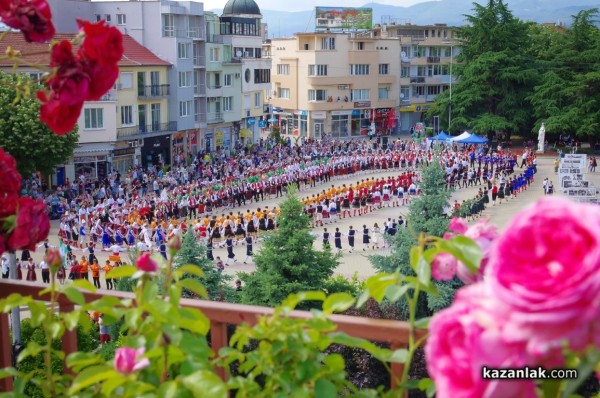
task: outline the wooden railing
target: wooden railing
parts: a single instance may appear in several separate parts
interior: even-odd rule
[[[222,348],[228,346],[228,338],[227,329],[228,325],[238,325],[244,323],[254,325],[259,317],[272,314],[273,308],[191,299],[181,299],[182,306],[201,310],[210,319],[210,341],[212,349],[216,353]],[[338,330],[351,336],[389,344],[392,350],[406,347],[409,340],[409,326],[407,322],[341,315],[334,314],[328,317],[337,325]],[[37,300],[46,302],[50,300],[49,294],[39,295],[46,286],[36,283],[3,279],[0,283],[0,300],[14,293],[32,297]],[[9,331],[9,315],[2,313],[0,317],[0,369],[12,366],[12,349]],[[134,295],[128,292],[101,290],[95,293],[81,290],[87,302],[91,302],[105,296],[133,299]],[[75,330],[66,331],[62,339],[62,349],[66,356],[77,351],[77,335]],[[61,312],[68,312],[74,310],[74,304],[61,294],[58,299],[58,307]],[[394,387],[396,378],[400,378],[403,370],[402,364],[391,363],[392,387]],[[6,378],[0,381],[0,391],[12,391],[12,378]],[[291,311],[291,318],[312,318],[312,314],[306,311]],[[217,369],[218,373],[224,380],[226,376],[225,369]],[[22,342],[23,346],[28,343]]]

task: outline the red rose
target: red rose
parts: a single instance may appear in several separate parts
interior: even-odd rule
[[[106,92],[112,88],[119,75],[119,67],[115,64],[101,64],[94,62],[83,61],[83,64],[87,74],[90,78],[90,82],[86,100],[93,101],[100,99]]]
[[[5,244],[3,237],[0,234],[0,256],[6,251]]]
[[[0,197],[2,194],[19,193],[21,186],[21,177],[16,168],[16,162],[14,158],[10,155],[5,152],[0,147]],[[0,208],[0,212],[2,211]]]
[[[124,51],[122,40],[122,34],[117,28],[107,25],[105,21],[101,21],[96,23],[91,23],[88,21],[78,20],[78,24],[81,31],[85,34],[85,38],[77,53],[81,59],[101,64],[116,64],[122,58]]]
[[[64,40],[52,47],[50,67],[57,68],[55,74],[45,83],[51,91],[49,95],[45,92],[38,92],[38,98],[42,103],[40,111],[40,120],[46,124],[52,131],[58,134],[66,134],[74,128],[80,113],[90,85],[89,76],[82,65],[72,52],[72,47],[70,42]]]
[[[14,193],[9,193],[5,195],[0,195],[0,230],[2,230],[3,222],[1,221],[7,217],[17,214],[17,206],[19,201],[19,197],[17,193]]]
[[[0,2],[0,18],[4,24],[12,28],[20,30],[28,42],[48,42],[54,37],[55,29],[51,21],[52,16],[50,7],[45,0],[14,0],[6,1]]]
[[[49,219],[46,210],[46,206],[43,202],[34,200],[28,197],[19,198],[19,205],[15,227],[9,237],[6,244],[7,249],[12,252],[25,249],[31,250],[35,250],[35,245],[47,238],[50,228]]]

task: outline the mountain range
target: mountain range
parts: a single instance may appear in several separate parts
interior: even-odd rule
[[[398,24],[412,23],[417,25],[426,24],[444,23],[450,26],[460,26],[466,23],[464,15],[473,14],[473,0],[439,0],[424,2],[407,7],[386,5],[375,3],[368,3],[363,6],[373,8],[373,24],[394,22]],[[600,6],[598,0],[571,0],[567,1],[545,0],[505,0],[505,2],[516,17],[527,21],[561,23],[568,26],[571,22],[571,17],[580,11]],[[263,23],[268,23],[269,38],[284,37],[290,37],[297,32],[310,32],[315,30],[315,15],[314,10],[291,12],[260,9],[263,16]],[[219,15],[223,10],[211,10]],[[486,1],[479,1],[481,5]],[[326,2],[322,6],[329,6]]]

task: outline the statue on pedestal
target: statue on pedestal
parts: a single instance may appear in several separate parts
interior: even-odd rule
[[[538,135],[538,148],[537,152],[544,152],[545,142],[545,127],[544,123],[542,123]]]

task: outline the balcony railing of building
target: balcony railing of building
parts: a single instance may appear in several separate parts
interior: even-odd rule
[[[189,38],[198,39],[200,40],[205,38],[205,32],[199,28],[177,29],[171,27],[163,28],[162,35],[164,37],[168,37]]]
[[[195,122],[200,123],[207,123],[207,114],[205,113],[199,113],[195,115]]]
[[[151,98],[164,97],[170,95],[170,85],[166,84],[162,85],[158,85],[138,86],[138,98]]]
[[[153,133],[157,133],[177,131],[177,122],[175,121],[164,123],[150,123],[146,125],[142,125],[127,127],[117,128],[117,138],[121,138],[133,136]]]
[[[206,95],[206,86],[203,84],[199,84],[195,86],[194,87],[194,94],[199,95]]]
[[[218,34],[208,34],[206,37],[206,41],[210,43],[216,43],[218,44],[223,43],[223,36]]]
[[[217,123],[222,122],[224,121],[224,117],[222,112],[213,112],[207,114],[207,122],[210,123]]]
[[[256,324],[259,317],[273,315],[273,308],[191,299],[181,299],[181,306],[201,310],[210,321],[210,342],[213,352],[218,353],[220,349],[228,346],[228,325],[238,325],[244,323],[252,325]],[[328,317],[337,325],[337,330],[351,336],[389,344],[392,351],[408,346],[410,328],[407,322],[359,317],[333,314]],[[50,302],[50,295],[47,291],[41,294],[47,286],[37,284],[33,282],[2,279],[0,283],[0,299],[4,299],[13,294],[19,294],[32,297],[41,302]],[[0,318],[0,368],[12,367],[11,346],[8,314],[1,313]],[[87,304],[104,296],[109,296],[121,299],[135,300],[134,293],[103,290],[97,293],[79,289]],[[77,351],[78,343],[76,330],[65,332],[61,341],[62,347],[66,357],[72,353]],[[75,305],[63,295],[59,295],[58,300],[59,312],[68,312],[73,310]],[[392,385],[401,377],[403,370],[403,365],[398,363],[391,363]],[[12,391],[13,385],[13,378],[5,378],[0,381],[0,392]],[[308,319],[314,316],[309,312],[295,310],[288,315],[292,318]],[[226,376],[225,369],[217,368],[218,375],[225,380]],[[420,331],[416,337],[422,336]]]
[[[205,56],[201,55],[202,56],[198,55],[199,56],[194,56],[193,59],[194,66],[206,67],[205,59]]]
[[[440,57],[438,56],[428,56],[427,59],[427,63],[440,63]]]
[[[415,77],[410,77],[410,83],[425,83],[425,77],[419,76]]]
[[[116,101],[117,99],[117,92],[115,89],[111,89],[98,100],[99,101]]]

